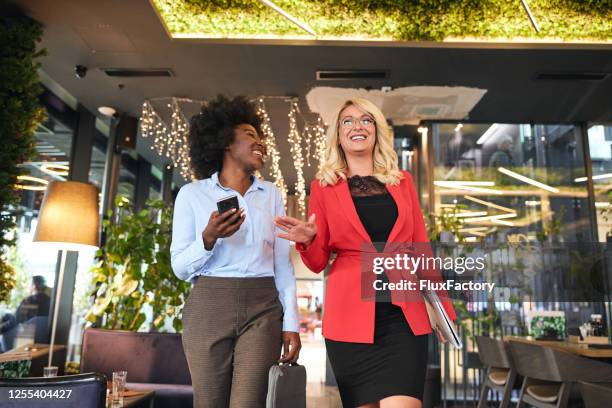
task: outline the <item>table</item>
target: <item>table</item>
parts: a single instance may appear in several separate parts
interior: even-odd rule
[[[544,346],[568,352],[585,357],[601,359],[612,359],[612,349],[605,349],[591,348],[588,344],[572,343],[574,342],[564,341],[536,340],[530,336],[525,337],[513,336],[504,336],[503,341],[513,341]]]
[[[43,367],[48,365],[49,344],[27,344],[8,351],[2,354],[4,359],[16,358],[14,359],[29,358],[32,362],[29,375],[32,377],[43,377]],[[54,345],[53,352],[53,364],[58,366],[58,375],[64,375],[64,365],[66,358],[66,346],[62,345]]]
[[[123,398],[123,405],[113,405],[110,396],[110,392],[107,401],[107,408],[153,408],[153,404],[155,392],[153,391],[142,391],[142,394],[136,396],[126,397]]]

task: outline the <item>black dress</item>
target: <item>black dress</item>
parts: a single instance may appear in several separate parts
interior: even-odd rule
[[[377,292],[377,300],[375,308],[375,331],[373,344],[345,342],[326,339],[326,347],[339,389],[343,407],[350,408],[378,401],[384,398],[396,395],[406,395],[422,400],[427,360],[428,348],[427,335],[414,336],[400,308],[390,303],[390,293]],[[397,218],[398,212],[396,203],[383,184],[372,177],[364,177],[354,176],[349,179],[351,194],[359,217],[373,243],[385,243]],[[383,273],[380,279],[387,280]],[[381,251],[380,245],[376,248]]]

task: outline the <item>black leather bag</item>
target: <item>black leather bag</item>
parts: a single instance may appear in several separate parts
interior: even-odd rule
[[[266,408],[306,408],[306,371],[305,367],[297,364],[279,364],[271,367],[269,371],[268,390]]]

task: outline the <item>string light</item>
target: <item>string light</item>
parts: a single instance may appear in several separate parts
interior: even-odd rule
[[[311,157],[311,143],[313,138],[313,134],[312,132],[314,129],[310,127],[310,126],[307,122],[303,128],[302,136],[301,137],[303,145],[304,153],[306,160],[306,164],[309,168],[311,165],[310,159]]]
[[[315,148],[313,154],[315,159],[318,160],[319,165],[318,168],[320,169],[323,163],[325,155],[326,141],[326,129],[324,125],[321,117],[319,115],[317,122],[314,126],[315,135],[314,142]]]
[[[306,165],[311,168],[311,158],[318,161],[320,169],[324,157],[326,141],[324,124],[321,117],[317,115],[317,121],[313,123],[308,121],[302,114],[297,104],[297,113],[304,123],[304,128],[302,134],[302,141],[306,159]],[[313,145],[314,141],[314,149],[312,149]]]
[[[189,131],[189,124],[182,112],[180,104],[181,99],[175,98],[171,98],[171,102],[166,105],[171,111],[171,116],[170,129],[154,108],[150,100],[145,100],[142,107],[140,125],[143,138],[151,137],[155,138],[150,150],[155,150],[158,155],[168,159],[168,169],[173,168],[178,168],[181,175],[185,180],[193,180],[194,177],[191,168],[188,139]]]
[[[286,208],[287,202],[287,187],[279,164],[280,158],[280,154],[277,148],[275,136],[272,129],[270,119],[265,106],[264,100],[260,97],[257,104],[257,113],[260,117],[262,121],[261,129],[264,134],[264,142],[268,156],[270,157],[271,161],[270,171],[274,179],[274,183],[280,191],[283,202]]]
[[[290,148],[297,175],[296,173],[297,178],[295,186],[295,193],[297,197],[298,205],[298,211],[301,217],[305,217],[306,210],[305,201],[305,181],[303,172],[304,162],[302,151],[301,135],[298,129],[297,123],[298,107],[297,101],[293,100],[291,103],[290,111],[288,115],[289,119],[289,132],[288,139],[290,144]]]
[[[264,142],[270,161],[270,172],[275,184],[281,192],[283,203],[287,205],[288,188],[280,167],[280,154],[271,124],[271,120],[264,103],[264,99],[279,99],[290,103],[290,110],[288,115],[290,128],[288,137],[292,158],[295,166],[297,178],[295,186],[299,213],[303,218],[306,212],[305,199],[306,184],[303,171],[305,163],[310,167],[312,158],[318,162],[319,169],[324,159],[326,142],[325,133],[326,125],[319,116],[315,122],[308,122],[301,113],[296,98],[263,96],[255,99],[258,114],[262,120],[262,131],[264,135]],[[140,121],[141,134],[145,138],[153,138],[152,149],[160,156],[165,157],[168,161],[168,169],[177,168],[184,180],[195,180],[191,167],[189,148],[189,121],[184,115],[181,103],[195,103],[202,105],[204,101],[183,98],[169,97],[147,99],[143,102]],[[171,111],[170,124],[165,122],[153,105],[154,101],[163,103]],[[298,118],[303,121],[303,131],[299,132]],[[261,178],[261,173],[256,176]]]

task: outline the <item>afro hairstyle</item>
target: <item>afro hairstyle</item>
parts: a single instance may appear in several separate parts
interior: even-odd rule
[[[190,121],[190,131],[189,138],[190,156],[192,169],[197,179],[206,179],[222,169],[225,150],[234,140],[235,128],[242,124],[249,124],[253,126],[259,135],[263,137],[261,129],[261,119],[257,113],[256,105],[244,96],[239,96],[231,99],[219,94],[215,99],[202,106],[200,113],[193,116]]]

